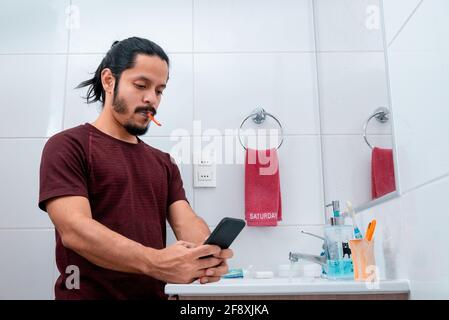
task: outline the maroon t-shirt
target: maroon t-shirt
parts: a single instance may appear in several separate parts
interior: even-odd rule
[[[130,143],[117,139],[102,132],[87,122],[86,124],[60,132],[49,139],[43,150],[40,171],[40,182],[39,207],[46,212],[46,200],[60,196],[83,196],[89,200],[93,219],[114,231],[145,246],[160,249],[165,248],[166,238],[166,219],[168,208],[174,201],[186,199],[182,181],[178,168],[169,155],[146,144],[139,138],[137,144]],[[60,275],[55,284],[55,299],[165,299],[164,288],[165,283],[147,276],[114,271],[97,266],[63,245],[59,234],[56,230],[56,262]],[[73,274],[73,270],[65,271],[69,265],[78,266],[80,273],[80,289],[67,289],[66,284],[67,277]]]

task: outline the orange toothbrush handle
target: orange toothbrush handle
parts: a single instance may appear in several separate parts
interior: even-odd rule
[[[148,115],[151,121],[153,121],[156,125],[161,126],[161,123],[160,123],[155,119],[151,113],[148,113]]]
[[[368,231],[367,234],[366,239],[367,237],[367,241],[371,241],[373,237],[376,226],[376,222],[377,223],[375,219],[373,219],[371,223]]]

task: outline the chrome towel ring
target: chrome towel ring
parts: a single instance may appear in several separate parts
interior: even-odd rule
[[[238,135],[240,143],[245,150],[247,150],[247,148],[243,143],[241,136],[241,130],[245,122],[250,118],[254,121],[253,122],[259,125],[263,123],[266,119],[266,115],[272,118],[278,123],[281,133],[281,140],[277,148],[278,149],[280,148],[284,140],[283,129],[283,128],[279,120],[273,115],[267,112],[262,108],[256,108],[254,111],[243,120],[238,130]]]
[[[384,107],[379,107],[381,108],[376,109],[372,115],[365,121],[363,128],[363,137],[367,145],[372,149],[374,149],[374,146],[370,144],[370,143],[367,138],[367,128],[370,121],[374,118],[380,122],[381,123],[385,123],[389,121],[390,117],[390,112],[388,108]]]

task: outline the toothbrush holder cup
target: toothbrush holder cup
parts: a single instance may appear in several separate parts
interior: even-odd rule
[[[350,247],[354,270],[354,280],[359,281],[370,281],[374,273],[377,277],[377,269],[375,261],[374,248],[374,240],[369,241],[365,239],[354,239],[349,241],[349,245]]]

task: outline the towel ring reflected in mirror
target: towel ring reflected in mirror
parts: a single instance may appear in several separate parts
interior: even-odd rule
[[[381,123],[385,123],[389,121],[390,119],[390,112],[388,108],[384,107],[379,107],[381,108],[376,109],[372,115],[365,121],[363,128],[363,137],[367,145],[372,149],[374,149],[374,146],[368,141],[367,136],[367,130],[369,122],[374,118]]]
[[[246,121],[251,118],[253,122],[259,125],[263,123],[266,119],[266,116],[268,116],[275,120],[279,126],[280,130],[281,140],[278,146],[277,145],[277,149],[279,149],[283,143],[284,139],[283,128],[280,122],[275,116],[270,113],[266,112],[263,108],[257,108],[249,115],[243,120],[238,130],[238,135],[240,143],[245,150],[247,150],[247,148],[242,141],[241,132],[243,126]]]

